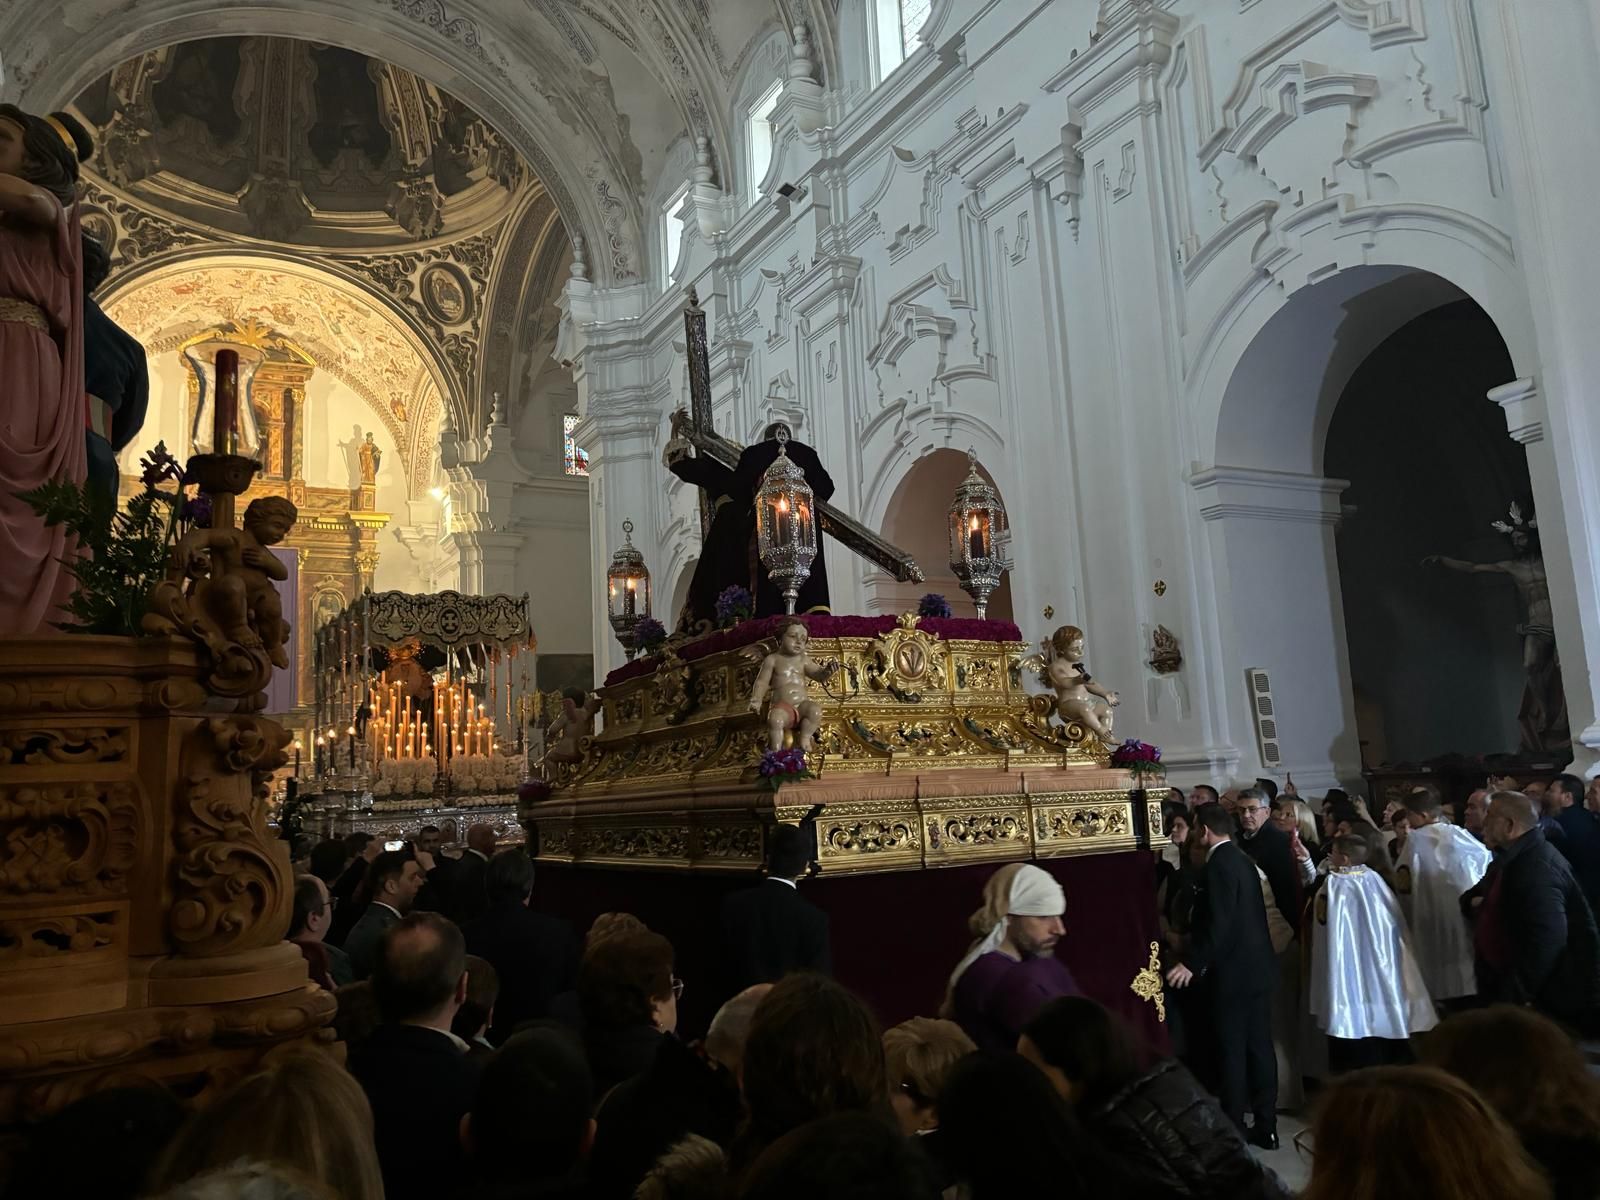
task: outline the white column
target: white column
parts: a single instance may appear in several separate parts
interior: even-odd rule
[[[1505,407],[1513,436],[1530,431],[1542,398],[1539,437],[1518,437],[1528,448],[1574,746],[1574,769],[1593,775],[1600,766],[1600,476],[1600,343],[1592,323],[1596,280],[1600,280],[1600,241],[1594,234],[1593,196],[1600,195],[1600,129],[1573,116],[1600,108],[1600,50],[1596,6],[1591,4],[1498,4],[1489,6],[1483,44],[1500,135],[1497,141],[1516,214],[1516,246],[1528,291],[1538,352],[1538,364],[1517,364],[1530,375],[1522,395],[1500,389],[1490,396]]]
[[[1361,765],[1334,539],[1340,516],[1340,496],[1347,482],[1313,475],[1213,466],[1190,478],[1213,550],[1223,650],[1221,669],[1227,713],[1239,753],[1238,779],[1293,774],[1298,785],[1314,790],[1359,785]],[[1246,686],[1247,669],[1265,670],[1271,683],[1281,764],[1262,763]]]

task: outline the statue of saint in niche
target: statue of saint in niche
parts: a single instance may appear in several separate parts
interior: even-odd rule
[[[1523,664],[1527,680],[1518,716],[1523,754],[1545,756],[1570,752],[1571,738],[1554,633],[1552,611],[1536,520],[1530,513],[1525,520],[1521,504],[1513,503],[1508,512],[1509,521],[1495,521],[1492,527],[1508,537],[1513,557],[1490,563],[1474,563],[1439,555],[1424,557],[1423,566],[1439,566],[1465,573],[1508,575],[1516,585],[1524,612],[1524,622],[1516,628],[1523,639]]]

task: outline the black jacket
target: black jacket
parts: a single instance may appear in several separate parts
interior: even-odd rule
[[[1299,876],[1288,836],[1268,820],[1254,836],[1234,839],[1240,847],[1266,875],[1277,908],[1286,921],[1298,931],[1300,914]]]
[[[1259,995],[1272,990],[1278,971],[1267,923],[1265,904],[1255,863],[1231,841],[1215,846],[1204,869],[1194,921],[1192,941],[1185,960],[1190,969],[1208,978],[1218,1002],[1228,998]]]
[[[602,1027],[587,1021],[582,1037],[593,1080],[595,1104],[599,1107],[613,1088],[648,1071],[654,1063],[662,1041],[667,1037],[652,1024],[637,1024],[618,1029]]]
[[[643,1073],[616,1086],[597,1112],[597,1130],[590,1162],[591,1200],[629,1200],[657,1160],[683,1138],[694,1133],[725,1147],[731,1142],[742,1106],[738,1085],[728,1072],[670,1034],[660,1038],[654,1060]]]
[[[729,973],[727,984],[734,993],[759,983],[774,982],[793,971],[810,970],[832,973],[828,916],[798,893],[798,888],[780,880],[768,879],[758,886],[730,894],[723,901],[721,923]]]
[[[1558,847],[1568,860],[1582,890],[1592,909],[1600,904],[1600,820],[1580,803],[1561,809],[1554,818],[1565,835],[1562,844]]]
[[[485,884],[488,861],[469,849],[464,851],[453,867],[449,880],[448,913],[462,927],[484,915],[489,907]]]
[[[532,911],[519,901],[502,901],[464,929],[467,952],[485,958],[497,971],[500,987],[490,1039],[496,1046],[504,1042],[521,1022],[547,1016],[551,998],[574,985],[580,952],[579,941],[567,921]]]
[[[1468,895],[1495,896],[1499,921],[1513,961],[1501,971],[1478,958],[1479,993],[1491,1000],[1532,1005],[1557,1020],[1584,1023],[1600,1008],[1600,936],[1594,916],[1566,859],[1536,827],[1499,850],[1484,879]]]
[[[741,540],[747,544],[756,538],[755,497],[766,469],[777,459],[779,446],[775,439],[749,446],[742,452],[730,484],[733,505],[738,506],[744,520],[744,535]],[[817,548],[808,579],[800,590],[795,612],[828,611],[829,603],[826,563],[819,517],[817,521]],[[784,452],[802,470],[818,504],[830,499],[834,491],[834,484],[814,450],[804,443],[789,440]],[[782,594],[771,582],[764,567],[756,563],[755,616],[782,614],[786,610]]]
[[[375,1142],[388,1200],[434,1200],[452,1194],[466,1165],[459,1141],[460,1117],[471,1108],[482,1064],[466,1054],[443,1032],[418,1026],[386,1025],[379,1028],[352,1053],[348,1066],[366,1093],[373,1110]]]
[[[1159,1181],[1167,1195],[1198,1200],[1286,1200],[1290,1195],[1274,1174],[1263,1169],[1218,1104],[1178,1061],[1167,1058],[1080,1117],[1086,1134],[1115,1159],[1139,1167],[1142,1173]]]

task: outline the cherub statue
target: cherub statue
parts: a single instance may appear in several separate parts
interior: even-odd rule
[[[766,701],[770,749],[782,750],[784,734],[795,729],[793,746],[803,753],[808,751],[821,721],[821,706],[807,697],[806,680],[827,681],[840,667],[836,662],[816,663],[807,656],[809,634],[804,622],[789,619],[777,629],[777,647],[763,659],[750,696],[749,709],[758,713]]]
[[[581,690],[573,688],[564,693],[561,711],[552,722],[546,734],[546,743],[549,747],[545,757],[549,762],[577,762],[581,756],[579,745],[581,739],[592,731],[593,716],[603,707],[603,700],[596,694],[586,696]]]
[[[297,520],[297,506],[282,497],[263,497],[251,502],[246,510],[242,529],[194,527],[177,543],[175,560],[190,579],[190,596],[194,606],[203,611],[223,637],[248,650],[264,647],[273,664],[286,669],[290,663],[284,647],[290,633],[273,580],[287,580],[287,568],[266,548],[282,541]],[[198,565],[209,557],[209,570],[202,573]]]
[[[1024,663],[1037,671],[1041,681],[1056,693],[1056,716],[1064,723],[1076,721],[1105,742],[1113,742],[1114,709],[1120,702],[1119,694],[1094,681],[1084,663],[1084,632],[1076,626],[1068,625],[1058,628],[1044,645],[1041,653],[1031,657]]]

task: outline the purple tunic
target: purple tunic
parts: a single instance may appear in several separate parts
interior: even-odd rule
[[[1023,1027],[1046,1001],[1065,995],[1081,994],[1069,969],[1053,956],[1032,957],[1017,961],[996,950],[978,957],[959,978],[953,996],[954,1018],[982,1050],[1014,1050]]]

